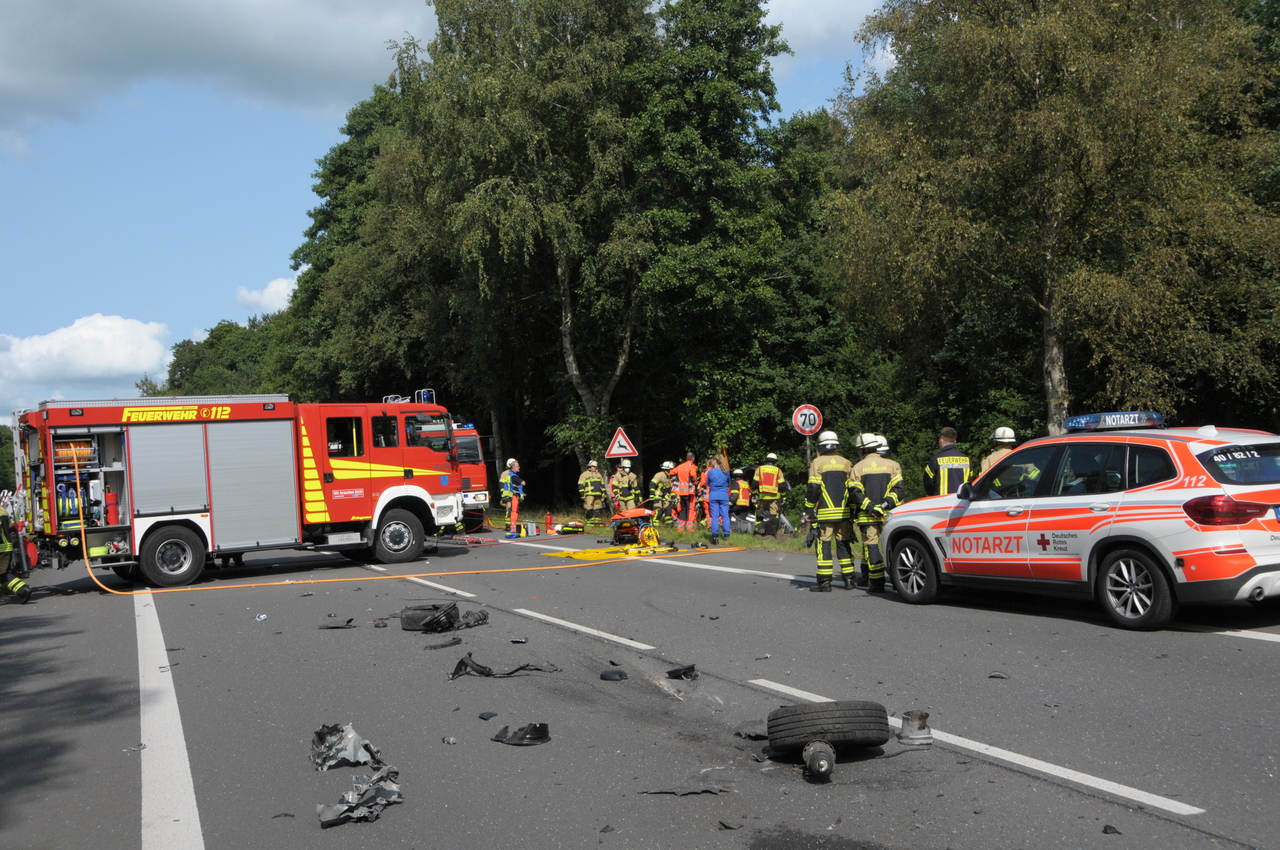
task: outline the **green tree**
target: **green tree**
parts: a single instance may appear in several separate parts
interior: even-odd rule
[[[876,315],[901,343],[916,345],[928,357],[967,347],[953,330],[968,324],[972,349],[1038,328],[1046,427],[1058,433],[1074,396],[1098,403],[1155,407],[1170,412],[1196,396],[1196,381],[1232,382],[1233,392],[1275,395],[1271,309],[1280,236],[1276,219],[1256,203],[1241,167],[1267,138],[1256,121],[1271,68],[1259,60],[1251,29],[1226,0],[1094,4],[1084,0],[904,1],[888,4],[867,20],[861,35],[870,49],[891,50],[897,63],[881,77],[870,74],[860,95],[851,81],[838,110],[849,138],[842,187],[829,202],[831,250],[854,316]],[[932,363],[924,371],[954,380],[965,377]]]
[[[12,430],[7,426],[0,425],[0,490],[14,491],[15,487],[15,474]]]

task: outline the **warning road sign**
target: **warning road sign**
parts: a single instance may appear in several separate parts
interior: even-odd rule
[[[638,455],[634,445],[620,426],[613,437],[608,449],[605,453],[605,458],[612,458],[633,457]]]

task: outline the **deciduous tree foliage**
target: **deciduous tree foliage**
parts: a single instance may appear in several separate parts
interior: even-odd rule
[[[1033,318],[1042,342],[1041,367],[1048,430],[1059,433],[1073,398],[1072,383],[1090,404],[1149,407],[1171,413],[1196,396],[1196,381],[1229,382],[1233,392],[1274,397],[1274,266],[1280,245],[1278,222],[1250,194],[1251,176],[1240,172],[1266,138],[1257,121],[1269,70],[1258,56],[1252,31],[1229,2],[1193,0],[1101,4],[1079,0],[895,0],[868,19],[861,36],[869,46],[891,51],[896,64],[882,76],[871,75],[860,94],[846,88],[839,114],[847,129],[846,188],[831,201],[830,235],[855,316],[879,315],[896,341],[951,353],[964,348],[958,333],[979,332],[992,341],[1006,333],[1023,343]],[[940,379],[955,382],[984,378],[937,366]]]

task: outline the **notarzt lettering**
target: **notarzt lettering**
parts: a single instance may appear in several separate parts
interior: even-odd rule
[[[952,539],[952,555],[989,554],[1021,554],[1021,536],[957,536]]]

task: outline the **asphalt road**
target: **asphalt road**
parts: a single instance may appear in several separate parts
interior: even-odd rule
[[[0,846],[7,848],[579,848],[1146,848],[1279,846],[1280,609],[1239,606],[1184,611],[1174,629],[1135,634],[1110,627],[1092,605],[1012,595],[953,594],[935,606],[916,607],[861,591],[808,594],[813,561],[804,555],[738,551],[612,563],[578,562],[550,554],[561,547],[596,548],[596,539],[541,537],[518,542],[441,548],[423,561],[379,571],[329,553],[266,553],[246,558],[246,568],[209,572],[195,590],[128,597],[101,592],[80,566],[34,574],[32,603],[0,605]],[[825,698],[875,700],[894,712],[927,709],[937,740],[926,748],[898,744],[843,755],[830,782],[811,782],[795,757],[768,757],[764,743],[733,734],[778,706]],[[316,803],[335,803],[361,769],[315,770],[309,760],[311,736],[322,724],[349,723],[398,769],[404,798],[375,821],[320,829]],[[401,630],[394,615],[406,606],[450,600],[490,614],[489,624],[460,632],[460,647],[423,649],[448,638]],[[526,663],[559,669],[499,679],[448,676],[466,652],[500,673]],[[501,727],[548,722],[550,743],[513,748],[489,740]],[[696,664],[697,680],[668,680],[665,670]],[[608,669],[625,670],[627,681],[601,681]],[[356,629],[319,629],[352,618]],[[129,589],[106,573],[102,584]]]

